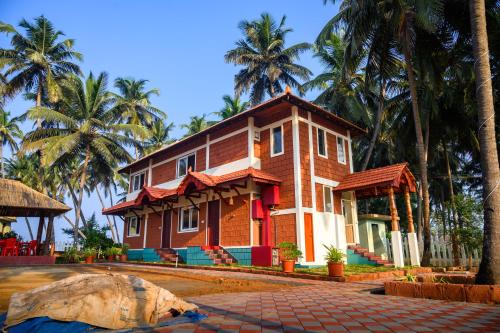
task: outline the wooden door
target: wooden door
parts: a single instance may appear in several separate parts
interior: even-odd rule
[[[215,200],[208,203],[208,245],[215,246],[219,245],[219,239],[220,205],[220,200]]]
[[[349,200],[343,199],[342,202],[342,211],[344,218],[345,223],[346,239],[347,244],[353,244],[355,243],[354,238],[354,228],[352,216],[352,210],[351,201]]]
[[[311,213],[304,213],[304,219],[305,241],[305,249],[306,251],[305,256],[306,262],[312,262],[315,260],[314,257],[314,240],[313,221],[313,217]]]
[[[166,210],[163,215],[162,236],[162,242],[161,247],[164,248],[170,248],[171,244],[170,242],[171,234],[171,210]]]

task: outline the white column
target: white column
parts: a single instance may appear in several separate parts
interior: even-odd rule
[[[292,106],[292,129],[293,151],[294,177],[295,203],[296,213],[297,245],[300,250],[304,255],[299,261],[301,263],[305,263],[305,244],[304,221],[304,216],[302,206],[302,196],[301,177],[300,154],[299,129],[298,109],[297,106]]]
[[[148,175],[148,179],[147,183],[148,187],[150,187],[152,183],[152,163],[153,159],[151,157],[149,160]]]
[[[143,230],[144,234],[143,239],[143,248],[146,248],[147,232],[147,227],[149,214],[147,212],[145,215],[144,222],[144,226]]]
[[[395,267],[404,267],[404,263],[403,248],[401,233],[398,229],[397,231],[391,231],[391,239],[393,255],[393,260]]]
[[[420,261],[418,244],[416,232],[410,232],[412,233],[408,233],[408,242],[410,254],[410,261],[412,266],[420,266]]]
[[[248,163],[250,167],[255,167],[255,162],[254,141],[254,134],[255,136],[254,130],[255,132],[254,125],[254,118],[249,116],[248,121]]]

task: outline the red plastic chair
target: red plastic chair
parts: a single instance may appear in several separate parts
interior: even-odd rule
[[[33,241],[28,242],[27,251],[27,255],[30,256],[36,256],[37,254],[38,242],[35,240],[31,240]]]
[[[2,256],[12,255],[13,256],[18,256],[19,254],[19,249],[17,243],[18,243],[16,238],[9,238],[5,240],[5,245],[2,249]]]

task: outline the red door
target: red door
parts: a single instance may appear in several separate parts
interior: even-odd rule
[[[305,253],[306,262],[313,262],[314,260],[314,244],[313,223],[313,218],[312,214],[308,213],[304,213],[304,219],[305,241],[305,245],[306,255]]]
[[[162,242],[161,247],[164,248],[170,248],[171,244],[170,245],[171,227],[171,210],[166,210],[168,211],[164,211],[163,219],[162,234]]]
[[[220,201],[218,200],[208,202],[208,245],[215,246],[219,245],[219,232],[220,210]]]

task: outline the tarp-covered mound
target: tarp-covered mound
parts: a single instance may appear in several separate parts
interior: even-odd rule
[[[168,291],[140,278],[131,275],[111,274],[83,274],[71,277],[22,293],[14,293],[11,298],[5,323],[7,327],[15,325],[31,318],[40,317],[48,317],[55,320],[87,323],[94,326],[112,329],[122,329],[143,326],[153,326],[172,315],[182,314],[186,311],[192,311],[197,309],[196,305],[185,302]]]

